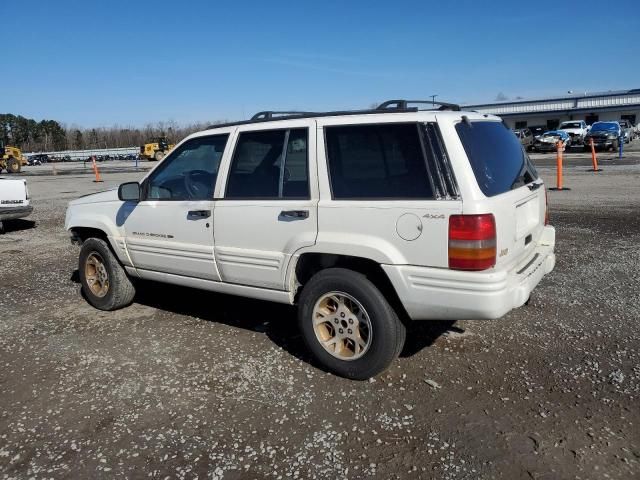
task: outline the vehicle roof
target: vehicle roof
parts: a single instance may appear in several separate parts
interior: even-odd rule
[[[288,121],[321,119],[325,123],[330,123],[334,120],[338,123],[351,123],[348,121],[365,118],[372,123],[389,123],[401,121],[434,121],[436,115],[440,118],[460,119],[465,116],[472,120],[484,119],[497,121],[501,119],[494,115],[468,111],[432,110],[420,110],[414,109],[397,109],[382,111],[377,109],[312,113],[305,113],[298,115],[289,115],[275,118],[239,121],[210,126],[197,134],[211,133],[213,131],[226,130],[230,127],[256,125],[267,129],[275,127],[282,122]]]

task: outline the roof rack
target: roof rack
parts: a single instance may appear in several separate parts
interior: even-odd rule
[[[434,106],[439,105],[440,107],[436,110],[445,110],[460,111],[461,109],[458,104],[432,100],[407,100],[402,99],[398,100],[389,100],[384,102],[377,107],[376,110],[411,110],[409,109],[417,110],[417,107],[410,108],[408,104],[426,104]]]
[[[237,121],[208,126],[206,130],[217,128],[280,120],[314,117],[321,117],[345,115],[374,114],[387,113],[414,112],[418,111],[418,107],[409,107],[409,104],[425,104],[434,106],[439,105],[438,110],[446,110],[461,111],[460,106],[456,104],[436,101],[424,100],[390,100],[384,102],[374,109],[321,112],[293,111],[262,111],[255,114],[248,120]]]
[[[252,121],[259,120],[269,120],[274,118],[274,116],[309,116],[317,114],[317,112],[295,111],[261,111],[252,116],[251,119]]]

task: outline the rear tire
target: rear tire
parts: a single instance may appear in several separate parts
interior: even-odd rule
[[[366,380],[386,370],[401,351],[406,337],[406,329],[389,303],[377,287],[361,273],[341,268],[330,268],[317,273],[304,287],[299,300],[298,316],[299,324],[305,343],[315,358],[330,371],[340,376],[357,380]]]
[[[98,238],[91,238],[83,242],[79,257],[79,274],[83,293],[90,304],[98,309],[108,311],[116,310],[131,304],[135,295],[135,289],[122,266],[105,241]]]
[[[163,151],[156,151],[154,155],[154,159],[157,161],[159,161],[163,159],[165,155]]]
[[[21,170],[21,165],[19,161],[15,158],[13,157],[9,157],[6,162],[6,168],[8,173],[19,173]]]

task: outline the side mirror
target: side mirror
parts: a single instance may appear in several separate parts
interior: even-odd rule
[[[120,185],[118,189],[118,196],[119,200],[124,201],[129,201],[136,202],[140,201],[141,191],[140,184],[137,182],[128,182]]]

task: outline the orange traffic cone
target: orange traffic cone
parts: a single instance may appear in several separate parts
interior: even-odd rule
[[[100,175],[99,170],[97,166],[95,156],[92,156],[92,162],[93,168],[95,175],[95,180],[92,182],[96,183],[100,183],[103,182]]]
[[[557,149],[557,186],[549,189],[550,190],[562,191],[565,190],[570,190],[570,188],[563,186],[563,148],[564,146],[561,140],[556,143]]]
[[[593,138],[590,138],[590,143],[592,159],[592,164],[593,168],[588,171],[593,171],[595,172],[602,171],[602,169],[599,169],[598,166],[597,159]]]

